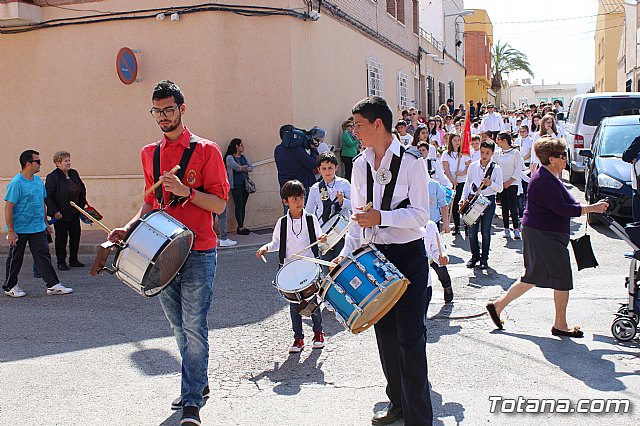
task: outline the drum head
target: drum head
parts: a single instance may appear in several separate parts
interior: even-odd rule
[[[145,274],[142,285],[143,285],[145,295],[150,296],[158,294],[178,273],[187,259],[194,242],[194,234],[190,231],[185,231],[178,235],[174,235],[172,240],[168,240],[168,244],[162,249],[152,265],[148,269]]]
[[[277,273],[275,281],[277,288],[284,291],[293,292],[303,290],[313,283],[320,275],[320,269],[318,265],[312,262],[300,259],[298,259],[284,265]]]

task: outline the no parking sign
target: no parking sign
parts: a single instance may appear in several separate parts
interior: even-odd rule
[[[116,68],[118,76],[125,85],[129,85],[136,81],[138,74],[138,66],[135,54],[130,48],[125,47],[120,49],[116,57]]]

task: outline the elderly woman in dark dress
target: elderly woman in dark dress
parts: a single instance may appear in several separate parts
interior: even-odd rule
[[[569,253],[567,248],[570,237],[570,218],[580,216],[587,213],[605,213],[609,204],[603,200],[591,205],[580,205],[572,196],[557,177],[566,165],[566,144],[563,139],[544,137],[535,142],[534,148],[542,166],[532,178],[529,184],[527,205],[522,222],[523,228],[522,235],[525,272],[500,299],[486,305],[492,320],[499,329],[503,328],[500,314],[509,303],[521,296],[533,287],[554,288],[555,318],[551,333],[557,336],[583,337],[583,332],[577,327],[569,328],[566,318],[566,311],[570,291],[573,287]]]

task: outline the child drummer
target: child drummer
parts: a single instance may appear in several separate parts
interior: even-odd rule
[[[323,226],[332,218],[338,213],[348,219],[351,214],[351,207],[350,196],[351,190],[349,181],[336,175],[338,168],[338,161],[335,155],[331,152],[325,152],[318,155],[316,163],[322,178],[310,188],[305,210],[310,213],[315,215]],[[344,245],[342,240],[321,258],[331,260],[336,257]]]
[[[294,254],[299,253],[303,256],[312,257],[317,257],[318,250],[317,245],[303,250],[317,240],[326,241],[326,236],[322,234],[321,228],[317,218],[304,210],[305,187],[299,180],[290,180],[285,183],[281,190],[281,197],[284,203],[289,209],[286,215],[279,219],[274,228],[272,240],[258,249],[256,255],[259,259],[267,252],[279,251],[280,261],[280,267],[289,262],[295,260]],[[290,312],[294,337],[294,341],[288,353],[300,353],[304,347],[304,335],[302,325],[302,318],[298,310],[300,305],[296,303],[290,303]],[[321,309],[317,307],[311,316],[313,325],[314,336],[312,348],[317,349],[324,348],[324,335],[322,325]]]
[[[462,195],[462,199],[467,201],[460,201],[461,209],[463,204],[472,201],[469,199],[474,197],[481,186],[484,188],[479,193],[489,199],[490,204],[475,224],[470,227],[469,233],[472,256],[466,265],[469,268],[474,268],[479,261],[481,269],[487,269],[491,234],[491,224],[495,212],[496,206],[495,198],[497,193],[501,192],[503,188],[502,181],[502,172],[500,168],[492,159],[495,149],[495,143],[490,139],[485,139],[480,146],[480,159],[471,163],[468,171],[467,180]],[[482,240],[482,252],[480,249],[478,238],[478,232],[481,228]]]

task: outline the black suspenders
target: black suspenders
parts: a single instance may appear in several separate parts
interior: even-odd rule
[[[391,180],[385,187],[381,204],[381,210],[386,211],[391,211],[391,203],[399,172],[402,159],[405,152],[405,148],[401,146],[399,156],[393,156],[390,166]],[[367,163],[367,203],[373,203],[373,194],[374,180],[371,167],[369,163]],[[411,203],[408,197],[399,204],[395,209],[405,208]],[[380,226],[380,228],[386,228],[386,226]]]
[[[280,236],[279,259],[279,266],[281,269],[284,264],[286,253],[287,245],[286,247],[287,235],[287,220],[288,214],[280,218]],[[315,243],[317,239],[312,215],[306,213],[306,219],[309,238],[311,244]],[[319,253],[317,245],[313,245],[312,250],[314,257],[318,257]]]

